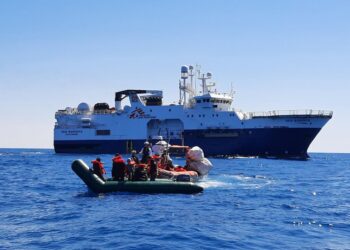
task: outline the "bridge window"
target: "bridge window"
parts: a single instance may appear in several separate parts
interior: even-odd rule
[[[100,136],[106,135],[110,135],[110,133],[111,135],[110,130],[96,130],[96,135],[102,135]]]

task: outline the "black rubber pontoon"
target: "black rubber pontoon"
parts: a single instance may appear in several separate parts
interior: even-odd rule
[[[148,193],[176,193],[189,194],[198,193],[203,191],[203,187],[197,185],[190,182],[179,182],[171,180],[142,181],[106,181],[106,182],[102,180],[90,170],[88,166],[81,160],[75,160],[72,164],[72,169],[84,182],[92,191],[96,193],[119,192],[125,192]]]

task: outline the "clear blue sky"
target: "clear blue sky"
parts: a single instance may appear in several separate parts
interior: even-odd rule
[[[233,107],[247,111],[259,111],[277,109],[325,109],[334,111],[334,117],[324,128],[310,147],[311,152],[350,152],[349,112],[350,102],[350,1],[295,0],[291,1],[230,0],[224,1],[182,0],[172,1],[87,1],[5,0],[0,2],[0,147],[31,147],[53,148],[54,113],[58,109],[78,105],[82,100],[92,104],[105,101],[112,105],[114,101],[114,92],[128,88],[164,89],[165,101],[170,102],[178,100],[178,85],[179,69],[182,64],[202,64],[202,69],[213,72],[219,90],[228,91],[232,82],[237,93]]]

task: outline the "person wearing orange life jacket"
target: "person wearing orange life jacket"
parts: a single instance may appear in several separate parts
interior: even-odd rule
[[[113,159],[112,160],[113,165],[112,168],[112,177],[114,181],[124,181],[125,172],[126,168],[125,162],[121,155],[117,153]]]
[[[104,181],[105,181],[105,179],[103,175],[107,173],[106,172],[103,166],[103,163],[102,163],[100,158],[98,156],[95,161],[94,159],[92,162],[93,166],[93,172],[100,178]]]

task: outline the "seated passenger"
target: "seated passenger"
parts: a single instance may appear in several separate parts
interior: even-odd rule
[[[162,155],[160,162],[161,167],[165,169],[166,170],[170,171],[174,170],[174,168],[172,160],[167,152],[168,151],[164,151],[164,153]]]
[[[146,165],[144,164],[140,164],[136,166],[134,174],[134,179],[132,180],[137,181],[147,181],[148,179],[148,177],[146,169]]]
[[[167,164],[166,165],[165,169],[169,171],[173,171],[175,167],[173,164],[172,160],[168,160]]]
[[[103,175],[107,173],[106,172],[103,166],[103,163],[102,163],[100,158],[98,156],[95,161],[94,159],[92,162],[93,166],[93,172],[100,178],[104,181],[105,181],[105,179]]]
[[[112,177],[114,181],[124,181],[124,178],[126,167],[125,163],[121,155],[117,153],[113,159],[112,160],[113,165],[112,168]]]

